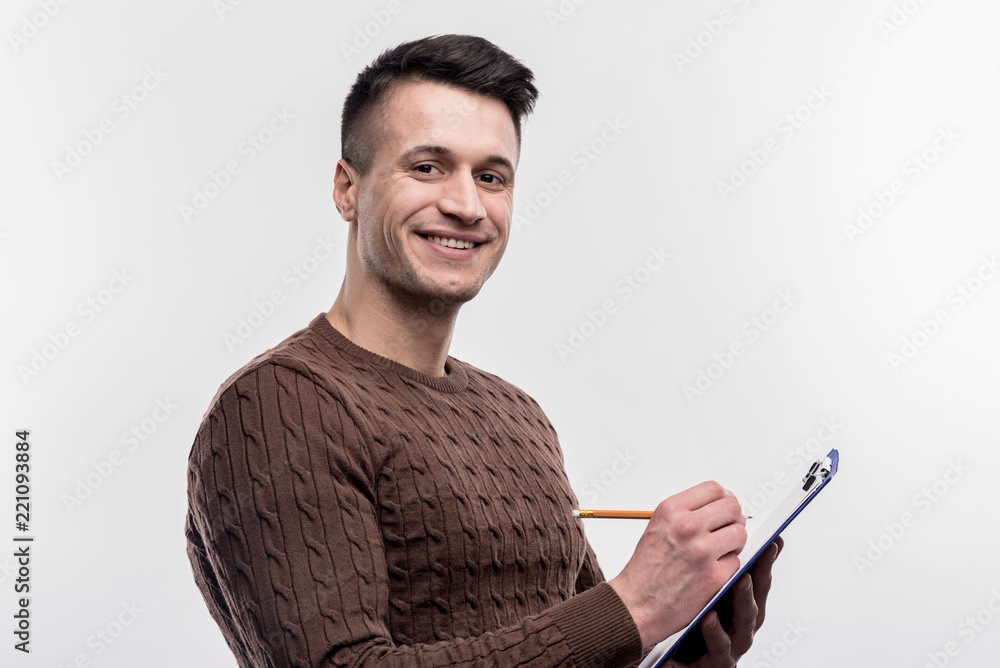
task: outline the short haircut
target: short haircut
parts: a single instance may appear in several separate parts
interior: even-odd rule
[[[447,34],[428,37],[405,43],[384,51],[359,74],[344,102],[341,123],[341,157],[365,176],[371,169],[386,119],[388,93],[396,84],[419,81],[443,84],[503,102],[509,111],[515,126],[518,148],[521,142],[521,120],[533,110],[538,94],[532,71],[512,56],[481,36]]]

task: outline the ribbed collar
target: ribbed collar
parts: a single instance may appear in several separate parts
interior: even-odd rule
[[[325,313],[321,312],[309,323],[309,329],[320,335],[334,347],[366,363],[380,367],[412,380],[434,390],[452,393],[464,390],[468,384],[468,374],[464,363],[448,355],[445,365],[446,375],[442,377],[430,376],[357,345],[332,326]]]

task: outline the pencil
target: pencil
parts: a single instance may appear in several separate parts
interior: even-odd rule
[[[628,519],[650,519],[653,513],[648,511],[632,511],[610,510],[581,510],[572,510],[573,517],[580,518],[605,518]]]
[[[623,519],[650,519],[653,513],[650,511],[597,510],[590,510],[581,509],[572,511],[573,518],[600,518]],[[752,519],[753,516],[743,515],[744,519]]]

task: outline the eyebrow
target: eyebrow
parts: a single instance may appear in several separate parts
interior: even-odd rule
[[[446,147],[438,145],[420,145],[409,150],[400,156],[398,162],[403,163],[407,162],[414,158],[420,154],[431,154],[453,159],[456,157],[454,152],[450,149]],[[486,157],[485,162],[493,164],[497,164],[506,167],[513,175],[516,171],[511,161],[502,156],[493,154]]]

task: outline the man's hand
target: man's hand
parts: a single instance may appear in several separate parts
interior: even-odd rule
[[[707,613],[699,624],[708,652],[694,663],[682,664],[672,660],[664,664],[670,668],[680,668],[684,666],[694,666],[698,668],[733,668],[738,660],[750,649],[755,633],[764,623],[767,596],[771,583],[771,567],[783,547],[783,539],[779,536],[758,559],[746,574],[739,579],[730,590],[733,597],[733,616],[729,628],[724,630],[720,624],[717,613],[713,610]]]
[[[739,565],[738,555],[745,545],[747,535],[740,505],[733,494],[715,482],[705,482],[666,499],[658,505],[631,558],[620,574],[609,583],[616,591],[633,617],[645,647],[649,647],[685,627],[727,581],[737,572]],[[747,610],[741,610],[739,619],[734,613],[734,623],[746,624]]]

